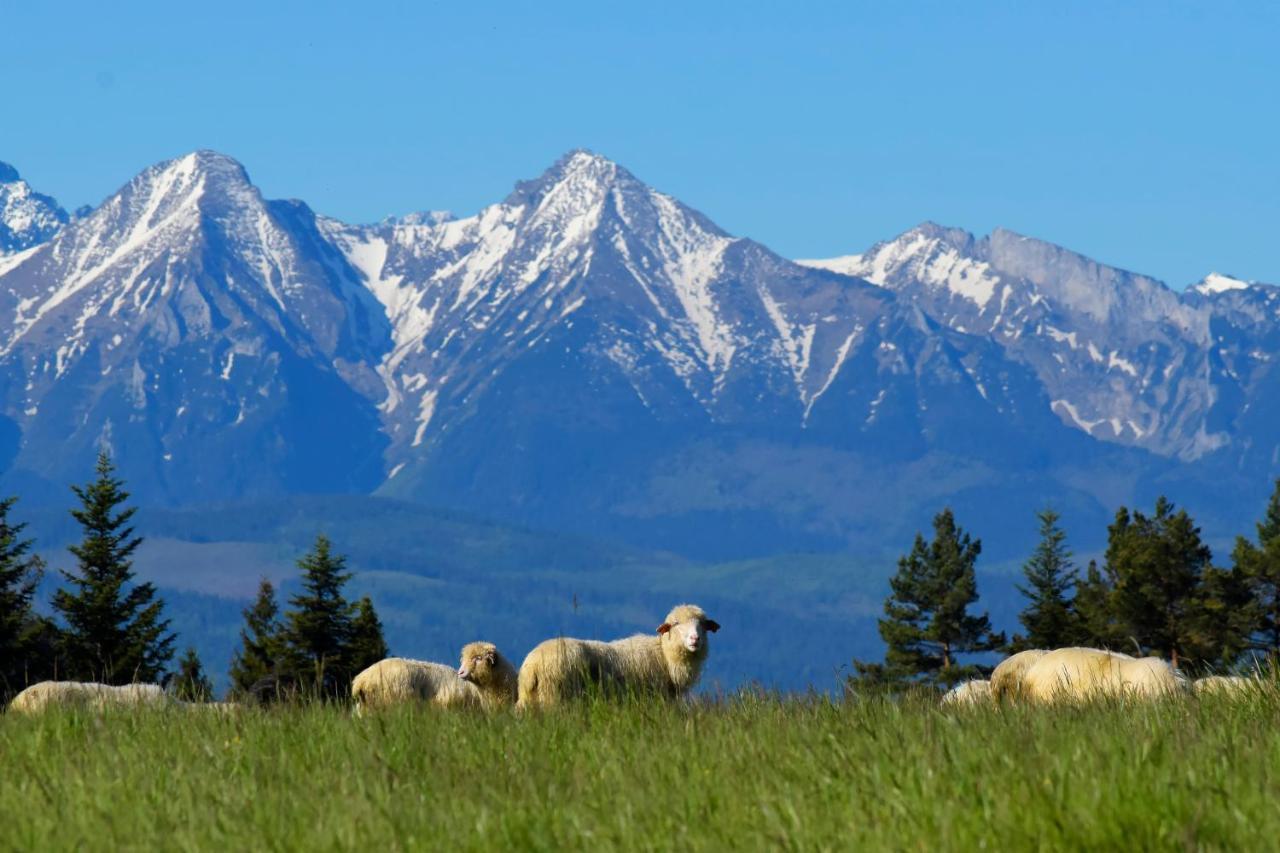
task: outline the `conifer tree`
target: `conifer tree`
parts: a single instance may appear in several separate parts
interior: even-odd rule
[[[43,560],[30,552],[34,540],[21,538],[27,524],[11,522],[9,514],[17,499],[10,497],[0,500],[0,697],[17,692],[29,683],[53,676],[53,659],[40,639],[51,627],[48,621],[34,612],[33,602],[37,587],[43,575]]]
[[[207,702],[212,700],[214,692],[212,684],[204,671],[195,648],[188,647],[178,663],[178,670],[175,675],[176,684],[175,693],[178,699],[191,702]]]
[[[1079,619],[1079,625],[1083,644],[1099,648],[1117,650],[1126,642],[1124,631],[1115,618],[1112,596],[1114,592],[1114,578],[1100,569],[1096,561],[1090,560],[1084,577],[1078,580],[1073,605]]]
[[[1121,508],[1109,530],[1109,542],[1106,556],[1108,572],[1115,581],[1111,601],[1115,618],[1129,637],[1145,652],[1168,658],[1176,666],[1185,657],[1214,661],[1222,650],[1213,649],[1200,634],[1204,624],[1201,615],[1206,593],[1205,580],[1211,565],[1212,553],[1201,539],[1199,530],[1185,510],[1175,510],[1173,504],[1163,496],[1158,498],[1153,517]]]
[[[1084,639],[1081,620],[1069,596],[1078,581],[1078,575],[1065,542],[1066,536],[1058,524],[1059,515],[1050,508],[1036,513],[1040,523],[1040,541],[1031,557],[1022,567],[1027,586],[1018,585],[1018,590],[1029,599],[1029,605],[1018,617],[1027,632],[1015,636],[1009,647],[1012,652],[1028,649],[1052,649],[1076,644]]]
[[[988,615],[972,616],[967,610],[977,599],[975,565],[982,545],[959,528],[949,507],[933,518],[934,538],[929,544],[918,533],[910,552],[899,560],[897,573],[890,581],[892,593],[883,606],[887,617],[878,621],[880,634],[888,647],[884,665],[855,662],[859,682],[875,686],[909,681],[946,686],[977,674],[980,668],[962,663],[959,655],[994,650],[1006,644],[1004,635],[993,633]]]
[[[95,479],[84,487],[72,486],[82,506],[70,512],[83,529],[84,539],[68,549],[79,562],[75,573],[61,572],[72,590],[59,589],[52,604],[66,622],[62,642],[67,677],[115,684],[157,680],[171,658],[174,635],[166,633],[170,622],[162,618],[163,604],[151,582],[134,583],[131,556],[142,542],[129,524],[136,508],[122,508],[129,496],[106,453],[99,454]]]
[[[388,656],[388,647],[385,641],[382,625],[369,597],[365,596],[358,602],[356,614],[352,624],[352,635],[347,654],[349,672],[354,675]]]
[[[259,681],[275,673],[283,657],[282,627],[279,620],[279,610],[273,585],[264,577],[260,583],[257,596],[251,607],[243,611],[245,626],[241,631],[240,647],[234,655],[229,673],[233,691],[242,694]]]
[[[351,677],[347,655],[352,636],[352,621],[355,608],[343,597],[343,588],[352,575],[345,571],[346,557],[333,553],[330,541],[323,535],[319,535],[309,553],[297,562],[303,573],[302,592],[290,598],[291,609],[286,613],[284,633],[290,665],[298,672],[314,678],[317,689],[321,688],[328,676],[337,681]]]
[[[1257,525],[1257,546],[1242,537],[1237,538],[1233,552],[1233,566],[1247,591],[1249,599],[1245,627],[1247,648],[1267,655],[1280,663],[1280,479],[1277,480],[1263,518]]]

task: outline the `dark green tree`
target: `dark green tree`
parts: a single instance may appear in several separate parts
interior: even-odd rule
[[[176,683],[174,690],[178,699],[191,702],[208,702],[212,700],[214,693],[213,685],[205,673],[195,648],[188,647],[178,663],[178,669],[174,676]]]
[[[887,647],[884,665],[854,662],[858,675],[855,681],[878,687],[886,683],[912,682],[939,686],[950,685],[981,672],[977,666],[963,663],[959,656],[998,649],[1006,643],[1004,635],[993,632],[988,615],[973,616],[968,610],[977,600],[975,565],[982,545],[958,527],[949,507],[933,518],[934,538],[928,544],[919,533],[910,552],[899,560],[897,573],[890,581],[892,593],[884,605],[886,618],[879,620],[879,632]]]
[[[354,608],[343,596],[343,588],[352,575],[346,569],[346,558],[333,552],[330,541],[323,535],[319,535],[309,553],[299,560],[298,565],[303,572],[302,591],[290,598],[291,609],[286,613],[284,633],[291,670],[314,678],[317,689],[323,685],[327,675],[338,681],[351,677],[347,652],[352,639]]]
[[[1025,628],[1026,634],[1015,634],[1010,646],[1011,652],[1033,649],[1053,649],[1080,643],[1084,637],[1081,619],[1070,596],[1078,580],[1078,574],[1067,546],[1065,533],[1058,524],[1059,515],[1049,508],[1036,513],[1040,524],[1040,541],[1031,557],[1023,566],[1026,585],[1018,585],[1018,589],[1030,602],[1020,614],[1019,620]]]
[[[1116,623],[1143,652],[1168,658],[1175,665],[1188,658],[1202,662],[1219,662],[1230,653],[1229,626],[1220,626],[1221,632],[1207,632],[1206,609],[1214,592],[1205,581],[1215,579],[1211,571],[1212,552],[1201,538],[1200,531],[1185,510],[1175,510],[1174,505],[1163,496],[1158,498],[1153,516],[1121,508],[1109,530],[1106,571],[1113,580],[1111,602]]]
[[[1114,579],[1100,568],[1095,560],[1090,560],[1084,576],[1077,581],[1073,606],[1078,616],[1083,644],[1106,649],[1120,650],[1127,641],[1124,629],[1116,620],[1112,599],[1114,592]]]
[[[66,677],[117,684],[158,679],[172,657],[173,635],[166,633],[170,622],[162,618],[163,604],[151,582],[134,583],[131,556],[142,542],[129,523],[136,510],[122,506],[129,497],[106,452],[98,456],[95,479],[84,487],[72,486],[82,506],[70,512],[83,529],[84,539],[68,549],[79,562],[75,573],[61,572],[72,589],[59,589],[52,604],[66,622],[62,637]]]
[[[257,597],[251,607],[243,611],[245,626],[241,631],[240,647],[234,655],[229,673],[233,691],[242,694],[258,681],[275,673],[284,656],[283,628],[279,620],[279,610],[273,585],[264,577],[260,583]]]
[[[1245,622],[1247,649],[1267,655],[1274,661],[1280,662],[1280,480],[1278,478],[1262,520],[1256,526],[1258,540],[1256,545],[1241,537],[1237,538],[1233,552],[1233,567],[1248,593],[1248,602]]]
[[[385,641],[382,625],[369,597],[365,596],[358,603],[355,617],[352,623],[352,633],[351,640],[347,653],[349,672],[356,674],[388,656],[388,647]]]
[[[42,640],[50,632],[51,624],[33,610],[33,600],[44,570],[43,561],[30,552],[34,540],[21,538],[27,524],[10,521],[10,512],[17,498],[0,498],[0,699],[17,692],[29,683],[52,676],[54,671],[53,655]]]

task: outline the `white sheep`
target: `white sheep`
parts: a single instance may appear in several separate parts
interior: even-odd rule
[[[9,706],[9,710],[21,713],[39,713],[50,707],[79,708],[97,711],[112,707],[161,707],[171,705],[174,700],[157,684],[130,684],[117,686],[90,682],[43,681],[26,688],[13,699]]]
[[[1233,696],[1241,696],[1260,689],[1260,683],[1257,679],[1240,676],[1231,676],[1211,675],[1195,680],[1192,685],[1193,692],[1198,696],[1212,695]]]
[[[357,716],[371,709],[413,702],[425,702],[445,708],[492,708],[510,704],[515,698],[516,673],[513,665],[490,643],[472,643],[464,647],[459,668],[455,670],[447,665],[403,658],[387,658],[365,669],[354,678],[351,689]]]
[[[998,701],[1021,698],[1023,680],[1028,669],[1037,661],[1050,652],[1042,649],[1033,649],[1019,652],[1006,658],[995,667],[990,676],[991,695]]]
[[[1106,696],[1152,698],[1174,695],[1185,690],[1185,679],[1166,661],[1153,657],[1137,659],[1120,653],[1088,648],[1065,648],[1052,651],[1042,656],[1027,669],[1022,681],[1022,693],[1029,700],[1044,702],[1067,701],[1085,701]]]
[[[992,686],[991,681],[974,679],[962,683],[954,687],[943,696],[941,702],[945,706],[974,706],[990,703],[992,698]]]
[[[549,706],[584,694],[593,688],[612,693],[626,692],[651,693],[674,698],[682,696],[697,683],[709,650],[708,632],[717,632],[720,626],[698,606],[686,604],[674,607],[653,635],[640,634],[610,642],[564,638],[547,640],[535,647],[524,660],[519,673],[518,708]]]

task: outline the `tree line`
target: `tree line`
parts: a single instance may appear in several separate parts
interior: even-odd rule
[[[108,454],[99,454],[94,480],[72,488],[78,504],[70,511],[83,533],[80,541],[68,548],[75,567],[60,572],[63,583],[51,598],[52,616],[37,612],[35,597],[48,567],[33,550],[34,540],[24,536],[26,525],[11,519],[17,497],[0,498],[0,699],[14,695],[27,685],[46,679],[90,681],[114,684],[173,681],[178,697],[199,702],[211,698],[214,690],[195,649],[189,646],[172,669],[176,638],[165,615],[165,605],[152,582],[136,582],[132,557],[143,541],[130,523],[136,512]],[[351,676],[388,654],[381,623],[368,596],[353,603],[344,598],[344,586],[350,578],[345,557],[334,552],[330,541],[320,534],[311,551],[297,562],[302,573],[301,590],[289,598],[289,609],[280,614],[272,585],[264,579],[256,603],[245,611],[246,625],[230,673],[234,693],[247,693],[259,682],[287,681],[292,689],[311,692],[344,693]]]
[[[911,550],[900,559],[878,628],[887,650],[882,662],[855,661],[849,687],[858,690],[892,690],[912,685],[946,687],[990,671],[967,658],[982,653],[1084,645],[1168,659],[1177,667],[1223,670],[1246,664],[1274,669],[1280,666],[1280,483],[1277,479],[1263,517],[1256,527],[1256,539],[1237,536],[1229,567],[1217,566],[1191,515],[1160,496],[1150,514],[1121,506],[1110,526],[1102,565],[1091,559],[1081,575],[1057,515],[1051,508],[1038,512],[1039,542],[1022,567],[1023,581],[1017,587],[1027,602],[1019,617],[1022,630],[1009,638],[993,629],[987,613],[972,613],[978,600],[975,567],[982,543],[961,529],[949,507],[933,518],[933,539],[917,534]]]

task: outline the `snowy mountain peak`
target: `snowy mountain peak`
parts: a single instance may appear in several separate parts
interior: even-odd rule
[[[1189,287],[1189,291],[1207,295],[1237,290],[1247,289],[1255,283],[1216,272],[1210,272],[1205,278]]]
[[[22,179],[17,169],[7,163],[0,162],[0,256],[21,252],[48,241],[69,221],[68,215],[53,198],[36,192]]]

